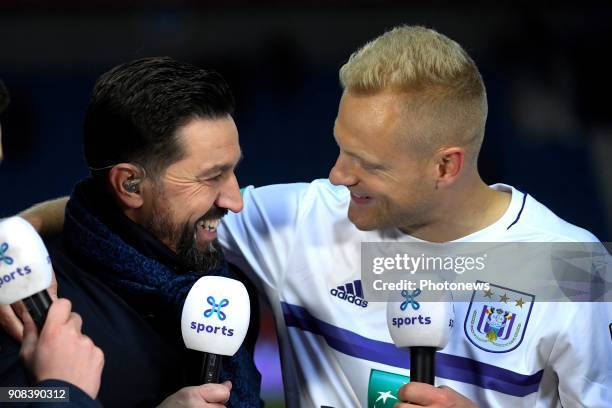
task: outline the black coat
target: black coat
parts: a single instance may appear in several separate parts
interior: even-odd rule
[[[155,304],[153,299],[140,298],[118,294],[96,278],[87,259],[78,258],[67,251],[60,236],[47,242],[58,284],[58,295],[72,301],[73,310],[83,317],[83,330],[105,353],[105,365],[98,399],[105,407],[152,407],[182,387],[199,383],[198,373],[201,366],[201,353],[185,350],[180,333],[180,322],[168,316]],[[0,386],[24,386],[29,384],[24,370],[18,359],[19,345],[6,334],[0,331]],[[238,271],[232,270],[233,275],[244,282],[251,298],[251,322],[245,344],[252,357],[259,327],[257,296],[249,283],[243,279]],[[260,376],[254,365],[247,370],[260,381]],[[231,379],[234,383],[233,393],[239,389],[236,383],[240,379]],[[85,398],[77,406],[90,406]]]

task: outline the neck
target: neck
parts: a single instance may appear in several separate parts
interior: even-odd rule
[[[512,196],[505,192],[500,192],[492,189],[485,184],[476,173],[475,177],[461,181],[446,189],[440,190],[439,195],[435,199],[439,204],[434,210],[430,221],[410,231],[402,231],[419,239],[438,243],[456,240],[481,230],[493,224],[501,218],[508,208]]]

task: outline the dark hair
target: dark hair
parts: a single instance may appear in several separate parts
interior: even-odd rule
[[[123,162],[137,163],[145,168],[148,175],[155,177],[168,166],[181,158],[184,153],[176,138],[176,131],[194,118],[215,119],[234,114],[234,99],[228,85],[220,74],[166,57],[153,57],[140,59],[117,66],[101,76],[96,83],[87,110],[84,123],[84,152],[86,161],[94,176],[107,172],[95,171]]]
[[[10,102],[10,96],[6,87],[2,80],[0,78],[0,114],[4,111],[9,104]]]

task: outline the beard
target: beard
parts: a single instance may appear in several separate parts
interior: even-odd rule
[[[184,265],[185,264],[191,271],[209,271],[220,267],[222,262],[222,256],[220,244],[216,238],[206,244],[205,248],[199,248],[197,241],[197,228],[202,228],[198,226],[202,221],[222,218],[229,211],[214,205],[211,209],[194,222],[188,221],[182,224],[173,224],[168,206],[163,204],[168,202],[162,192],[159,192],[159,201],[153,205],[151,218],[148,223],[147,228],[150,231],[159,239],[173,250]]]
[[[202,228],[197,225],[203,221],[223,218],[228,210],[213,206],[208,212],[201,217],[192,225],[188,222],[183,225],[179,240],[177,246],[177,254],[181,260],[193,270],[202,271],[208,271],[217,268],[221,266],[222,257],[220,244],[216,238],[212,241],[208,242],[204,249],[200,249],[197,243],[197,228]]]

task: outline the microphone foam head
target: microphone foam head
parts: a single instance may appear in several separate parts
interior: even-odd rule
[[[402,291],[402,302],[387,302],[387,323],[390,334],[396,346],[403,348],[420,346],[441,349],[447,345],[454,322],[454,311],[449,293],[443,292],[434,296],[429,292],[426,302],[419,300],[421,289]]]
[[[221,355],[232,356],[237,352],[247,333],[250,320],[250,301],[248,293],[244,285],[237,280],[218,276],[204,276],[197,281],[191,289],[187,297],[182,311],[181,326],[183,339],[187,348],[204,352]]]
[[[10,304],[33,295],[50,287],[52,275],[52,268],[50,258],[44,243],[34,228],[26,221],[19,217],[12,217],[0,222],[0,304]]]

